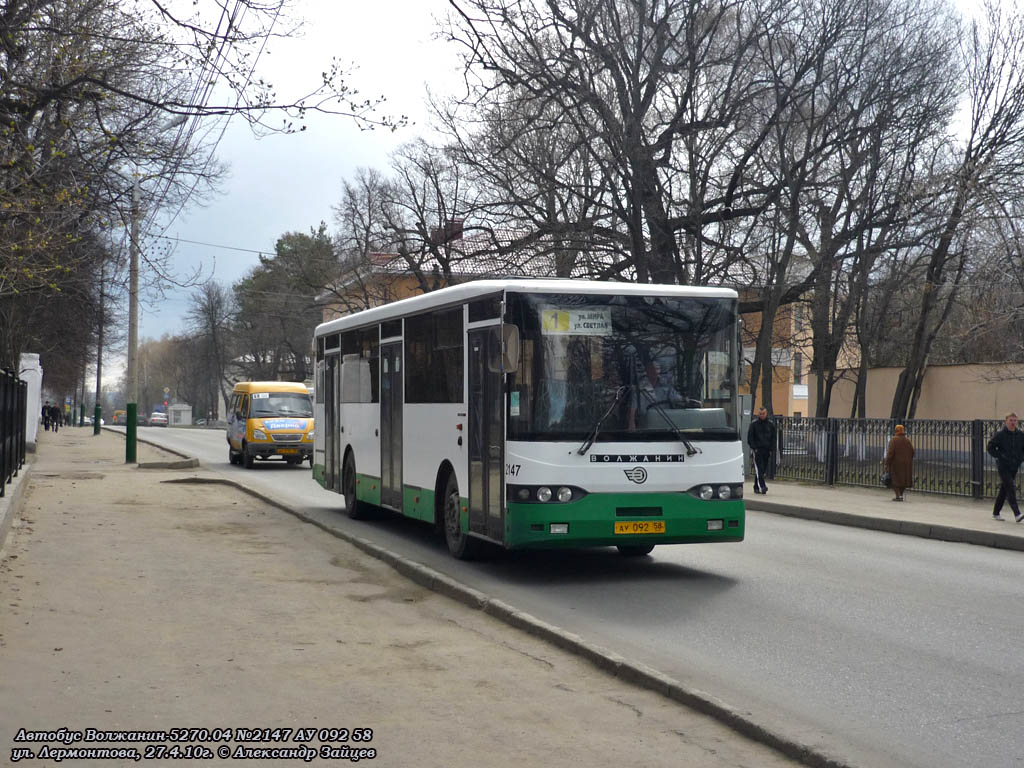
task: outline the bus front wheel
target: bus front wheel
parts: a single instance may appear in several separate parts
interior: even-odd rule
[[[618,545],[617,547],[621,555],[625,557],[637,557],[649,554],[654,548],[655,544],[649,544],[647,545]]]
[[[449,552],[456,558],[462,560],[471,560],[478,555],[480,542],[461,530],[461,502],[456,478],[453,472],[448,475],[443,496],[443,523],[446,542]]]
[[[345,510],[347,515],[353,519],[363,519],[366,515],[366,508],[365,504],[359,501],[356,494],[356,479],[355,464],[353,454],[349,453],[346,457],[344,462],[343,477],[343,494],[345,501]]]

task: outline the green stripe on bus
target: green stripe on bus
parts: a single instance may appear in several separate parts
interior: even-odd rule
[[[358,500],[372,505],[379,506],[381,502],[381,481],[379,477],[357,473],[356,495]]]
[[[319,464],[314,464],[312,468],[313,479],[323,487],[326,488],[326,478],[325,465]]]
[[[511,502],[507,504],[505,545],[511,548],[544,548],[548,547],[727,542],[743,541],[745,526],[745,508],[742,500],[722,501],[705,501],[685,493],[592,493],[575,502],[564,503],[521,503]],[[633,520],[665,522],[664,534],[620,535],[614,534],[614,522]],[[568,534],[550,534],[550,523],[568,523]],[[722,530],[708,531],[708,520],[722,520]],[[662,510],[660,515],[650,514],[654,508]]]
[[[409,485],[403,485],[403,515],[428,522],[434,522],[435,491]]]

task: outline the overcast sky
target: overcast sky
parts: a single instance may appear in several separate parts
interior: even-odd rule
[[[217,157],[231,167],[221,195],[204,208],[188,210],[176,218],[165,234],[179,239],[171,260],[182,277],[201,265],[205,274],[229,285],[258,263],[258,252],[273,253],[276,238],[289,231],[307,232],[324,220],[333,231],[332,206],[340,201],[341,182],[362,165],[385,169],[389,153],[400,144],[426,132],[425,88],[447,93],[459,83],[454,47],[433,38],[438,26],[433,19],[444,15],[449,5],[443,0],[383,0],[375,4],[348,0],[300,0],[294,9],[308,19],[301,39],[275,42],[259,62],[262,75],[277,85],[279,96],[299,94],[302,84],[314,86],[333,56],[356,67],[348,81],[366,97],[387,96],[382,113],[408,115],[415,123],[392,133],[385,129],[362,131],[348,118],[310,115],[305,132],[257,139],[243,120],[232,120],[218,148]],[[139,336],[151,339],[183,330],[189,291],[168,287],[163,300],[151,296],[142,303]],[[187,243],[183,240],[241,249],[235,250]]]

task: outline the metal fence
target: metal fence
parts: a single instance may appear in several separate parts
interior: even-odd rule
[[[885,455],[897,421],[889,419],[858,419],[775,417],[779,444],[774,456],[774,477],[836,485],[880,487]],[[987,442],[1002,425],[1001,420],[945,420],[921,419],[902,422],[915,449],[913,465],[913,489],[924,492],[978,498],[995,497],[1000,483],[994,459],[986,451]]]
[[[27,384],[10,371],[0,370],[0,497],[5,495],[7,485],[24,464],[26,453],[26,432]]]

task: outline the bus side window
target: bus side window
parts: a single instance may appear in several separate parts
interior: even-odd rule
[[[237,414],[237,418],[244,420],[248,417],[249,403],[249,395],[242,395],[240,399],[239,406]]]

